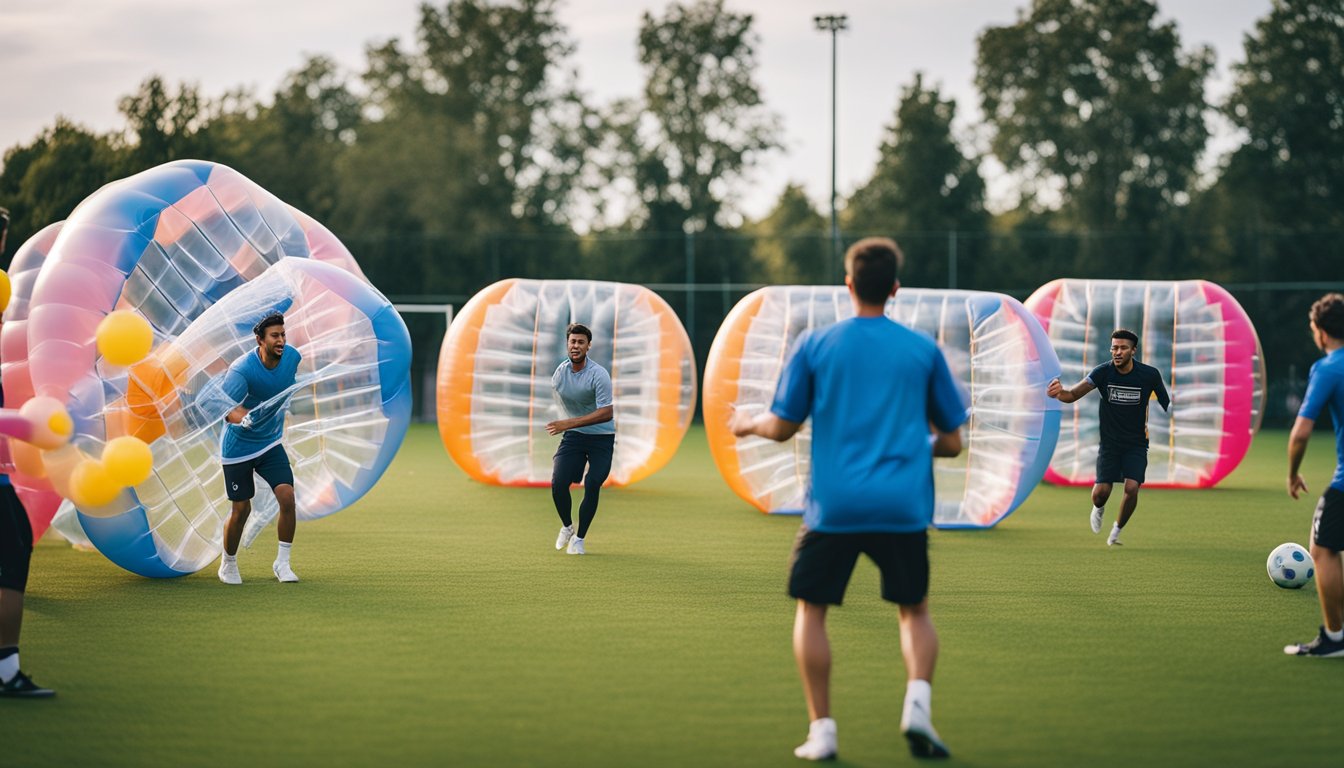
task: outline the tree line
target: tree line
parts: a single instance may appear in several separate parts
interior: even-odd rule
[[[763,103],[756,70],[760,40],[753,17],[720,0],[685,0],[642,15],[637,42],[644,83],[640,96],[598,105],[581,90],[569,60],[576,42],[557,16],[558,0],[451,0],[421,4],[414,38],[369,45],[361,72],[346,72],[327,56],[310,56],[265,97],[240,89],[214,98],[155,74],[118,102],[125,129],[100,134],[63,119],[3,153],[0,202],[13,216],[6,260],[30,234],[61,219],[102,184],[177,158],[203,158],[227,164],[328,226],[350,246],[373,282],[390,295],[468,296],[498,276],[597,277],[644,282],[769,283],[838,281],[824,217],[798,184],[788,184],[767,216],[743,222],[736,204],[757,169],[781,148],[781,119]],[[1012,23],[985,29],[978,37],[975,68],[983,122],[960,133],[954,101],[918,72],[902,85],[871,176],[844,200],[840,221],[846,240],[867,234],[896,234],[909,255],[904,284],[1020,291],[1057,277],[1204,278],[1235,284],[1340,281],[1344,211],[1344,0],[1278,0],[1244,37],[1229,96],[1214,104],[1205,95],[1215,60],[1210,48],[1183,46],[1178,29],[1152,0],[1029,0]],[[1310,359],[1300,308],[1260,296],[1257,327],[1292,324],[1291,359]],[[1018,200],[1008,211],[990,213],[981,166],[990,158],[1005,168]],[[1202,172],[1215,117],[1232,125],[1240,143]]]

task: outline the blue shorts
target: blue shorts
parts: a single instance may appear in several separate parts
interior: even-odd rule
[[[294,479],[289,460],[282,446],[278,444],[250,460],[223,465],[224,480],[228,498],[232,501],[244,501],[252,499],[255,494],[253,474],[260,475],[273,490],[280,485],[293,485]]]
[[[1096,483],[1101,484],[1123,483],[1127,479],[1134,480],[1141,485],[1145,480],[1148,450],[1147,446],[1130,446],[1108,447],[1102,444],[1096,462]]]

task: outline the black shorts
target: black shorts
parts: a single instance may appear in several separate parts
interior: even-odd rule
[[[615,434],[586,434],[570,430],[564,433],[553,459],[552,487],[568,489],[569,485],[583,481],[589,488],[600,488],[608,478],[613,460]],[[586,476],[584,472],[585,465],[587,470]]]
[[[1313,517],[1311,538],[1317,546],[1336,551],[1344,551],[1344,492],[1329,486],[1319,500]]]
[[[915,605],[923,602],[927,595],[929,582],[928,538],[927,531],[908,533],[822,533],[810,530],[804,526],[799,530],[791,558],[788,592],[791,597],[818,604],[840,605],[860,552],[869,556],[881,571],[883,600],[903,605]]]
[[[1099,451],[1096,462],[1096,483],[1101,484],[1123,483],[1127,478],[1142,484],[1145,479],[1148,450],[1147,446],[1129,446],[1109,447],[1103,444]]]
[[[11,485],[7,482],[0,486],[0,587],[14,590],[21,593],[25,591],[29,573],[29,565],[33,548],[33,537],[31,525],[26,512]]]
[[[255,494],[253,476],[254,472],[265,480],[273,490],[280,485],[293,485],[294,478],[288,457],[282,445],[276,445],[255,458],[246,461],[222,465],[227,496],[232,501],[243,501],[252,499]]]

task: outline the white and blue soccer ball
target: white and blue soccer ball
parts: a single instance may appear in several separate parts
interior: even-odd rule
[[[1308,583],[1314,576],[1314,563],[1308,551],[1298,544],[1290,542],[1276,547],[1270,554],[1267,561],[1268,575],[1277,586],[1287,589],[1299,589]]]

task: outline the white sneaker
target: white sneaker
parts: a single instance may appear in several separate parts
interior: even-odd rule
[[[292,569],[290,563],[277,561],[273,565],[273,572],[278,580],[283,583],[294,583],[299,582],[299,578]]]
[[[575,530],[572,526],[562,526],[556,539],[555,548],[559,550],[565,549],[566,546],[574,536]]]
[[[907,701],[903,708],[901,730],[907,741],[912,755],[919,758],[946,758],[951,755],[932,725],[930,713],[921,702]]]
[[[829,717],[816,719],[810,723],[807,741],[794,749],[795,756],[802,759],[817,761],[834,759],[837,755],[837,731],[835,721]]]
[[[1100,533],[1104,512],[1104,508],[1097,508],[1095,506],[1091,513],[1090,518],[1091,529],[1094,534]]]
[[[1109,546],[1124,545],[1120,540],[1120,529],[1113,528],[1107,540],[1107,545]]]
[[[218,572],[219,580],[225,584],[238,585],[242,583],[241,577],[236,560],[230,562],[224,560],[221,556],[221,563]]]
[[[567,553],[573,555],[582,555],[586,554],[584,544],[584,538],[574,537],[568,543]]]

